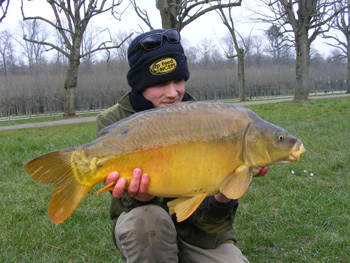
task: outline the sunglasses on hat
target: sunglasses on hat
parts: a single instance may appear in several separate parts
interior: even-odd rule
[[[128,55],[128,58],[139,50],[140,47],[147,51],[151,51],[161,47],[163,44],[163,36],[165,37],[168,42],[172,44],[176,44],[180,42],[181,39],[180,34],[177,29],[170,29],[160,33],[156,33],[149,35],[148,35],[143,38],[136,44],[134,48],[132,48]]]

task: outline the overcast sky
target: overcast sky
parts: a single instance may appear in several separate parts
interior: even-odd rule
[[[181,32],[182,38],[186,40],[186,43],[195,46],[205,38],[210,39],[220,48],[218,41],[228,34],[228,30],[223,24],[217,13],[214,11],[203,16],[186,26]],[[108,13],[96,16],[90,23],[102,28],[108,27],[112,32],[125,31],[130,31],[133,29],[139,30],[139,24],[146,31],[148,30],[147,26],[137,17],[134,11],[130,8],[122,17],[122,21],[118,21]],[[251,33],[252,36],[263,35],[265,30],[270,26],[262,23],[254,23],[249,20],[252,15],[244,6],[253,2],[251,1],[243,1],[243,7],[239,7],[234,8],[235,20],[235,28],[243,37],[247,37]],[[11,1],[8,13],[6,17],[0,25],[0,32],[8,28],[15,34],[19,23],[22,19],[20,8],[20,0]],[[51,8],[45,0],[32,0],[29,2],[24,0],[25,6],[25,16],[36,15],[44,15],[48,18],[53,17]],[[155,0],[143,0],[139,1],[147,11],[154,28],[161,28],[161,22],[159,12],[155,7]],[[313,45],[321,55],[328,56],[331,49],[328,45],[322,43],[326,40],[319,38]],[[124,9],[121,7],[116,10],[121,11]],[[124,0],[125,4],[130,1]]]

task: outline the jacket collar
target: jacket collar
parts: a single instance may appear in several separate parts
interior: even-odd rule
[[[135,109],[132,106],[130,100],[130,93],[132,92],[127,92],[127,93],[123,95],[120,99],[118,103],[120,107],[124,110],[129,112],[133,114],[134,113],[136,113]]]

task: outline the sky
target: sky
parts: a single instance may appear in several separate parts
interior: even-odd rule
[[[197,19],[182,30],[181,35],[187,45],[196,46],[202,42],[204,38],[211,39],[220,49],[220,45],[219,41],[228,34],[228,30],[223,24],[220,18],[216,12],[212,11]],[[116,20],[109,12],[105,14],[94,17],[91,21],[92,24],[101,28],[108,27],[111,32],[128,31],[135,29],[139,31],[140,25],[144,31],[148,30],[147,26],[137,17],[133,9],[129,8],[124,14],[121,21]],[[264,32],[270,25],[262,23],[254,23],[248,19],[252,16],[245,6],[246,4],[252,2],[243,1],[243,7],[234,7],[235,23],[235,27],[240,34],[244,37],[248,37],[251,32],[251,36],[264,35]],[[14,33],[18,32],[18,27],[19,23],[22,19],[20,8],[20,0],[11,1],[9,10],[7,15],[0,25],[0,31],[8,29]],[[47,4],[45,0],[31,0],[30,2],[24,1],[25,6],[24,10],[26,16],[35,15],[40,15],[44,14],[49,18],[53,18],[51,7]],[[159,12],[155,6],[155,0],[144,0],[138,1],[147,12],[154,28],[161,28],[161,22]],[[320,38],[314,42],[313,47],[322,55],[327,57],[330,53],[332,48],[322,42],[326,41]],[[124,8],[128,0],[124,0],[123,7],[116,9],[121,12]]]

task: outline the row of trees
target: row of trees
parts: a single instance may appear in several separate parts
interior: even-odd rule
[[[47,1],[51,8],[54,16],[54,21],[47,19],[44,13],[37,16],[26,16],[24,8],[30,8],[30,3],[22,1],[21,10],[24,23],[28,30],[29,34],[24,34],[24,42],[23,47],[37,57],[41,54],[44,47],[57,51],[57,64],[64,56],[66,74],[62,85],[65,91],[64,113],[66,116],[75,115],[76,91],[78,84],[78,75],[81,62],[89,62],[94,54],[103,51],[119,50],[125,62],[125,43],[131,40],[129,34],[117,39],[100,40],[97,44],[95,36],[87,37],[89,29],[88,25],[93,17],[110,11],[112,15],[124,13],[119,11],[123,0],[110,2],[106,0],[53,0]],[[260,0],[264,7],[270,10],[257,18],[261,21],[268,22],[272,25],[267,34],[274,51],[274,55],[278,57],[289,54],[288,48],[294,47],[295,53],[295,101],[307,100],[310,88],[310,51],[312,42],[321,34],[325,34],[331,26],[341,31],[340,26],[350,25],[345,18],[349,18],[349,2],[337,0],[280,0],[276,1]],[[186,1],[174,0],[156,0],[156,8],[159,10],[163,28],[176,28],[180,31],[190,23],[209,12],[217,12],[230,33],[226,45],[226,58],[237,58],[237,82],[232,82],[229,87],[234,87],[234,83],[238,83],[238,93],[241,100],[245,100],[248,93],[246,81],[245,64],[249,58],[252,38],[243,39],[235,28],[233,9],[240,8],[242,1],[222,1],[216,0],[202,1],[190,0]],[[130,0],[130,5],[149,29],[153,28],[146,10],[139,8],[137,0]],[[43,32],[43,24],[52,28],[58,34],[56,39],[47,39],[47,35]],[[8,10],[2,7],[10,1],[1,0],[0,4],[4,13]],[[35,60],[28,63],[30,67],[38,67],[37,61],[43,60]],[[346,38],[345,45],[349,48],[349,38]],[[341,49],[345,55],[349,56],[348,50]],[[2,38],[6,39],[6,33],[2,32]],[[208,57],[204,51],[202,59]],[[11,46],[7,44],[7,50],[11,50]],[[188,51],[189,59],[193,52]],[[7,74],[7,67],[4,68],[5,74]],[[97,33],[92,27],[91,32]],[[4,63],[4,56],[2,51],[3,65]],[[10,62],[11,57],[7,56]],[[13,62],[12,67],[16,66]],[[122,62],[119,66],[123,66]]]
[[[30,74],[29,66],[22,66],[17,69],[19,73],[0,76],[1,85],[0,90],[0,115],[4,118],[8,118],[12,115],[25,115],[29,117],[33,114],[45,113],[49,115],[55,112],[63,112],[65,93],[62,87],[65,75],[66,65],[59,63],[52,62],[44,65],[37,74]],[[80,68],[75,100],[76,110],[104,109],[116,103],[124,93],[130,90],[125,77],[129,66],[114,55],[107,63],[105,60],[97,61],[91,65],[83,62]],[[206,53],[206,58],[202,56],[196,59],[194,54],[187,56],[192,58],[189,64],[191,76],[186,85],[186,90],[200,100],[208,100],[239,99],[238,76],[232,72],[237,71],[238,63],[223,57],[217,58],[215,48]],[[252,53],[247,56],[246,63],[246,98],[261,96],[288,95],[294,95],[295,85],[295,59],[286,57],[277,61],[268,55]],[[347,79],[345,63],[338,60],[332,60],[326,59],[316,54],[311,60],[310,77],[310,90],[320,93],[337,91],[346,89]],[[187,52],[198,53],[193,46]]]

